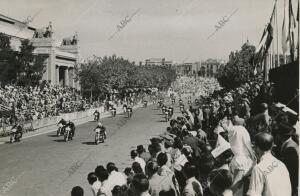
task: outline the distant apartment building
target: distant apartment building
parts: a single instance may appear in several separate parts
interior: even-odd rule
[[[217,74],[220,67],[225,65],[225,60],[212,59],[208,59],[206,60],[201,62],[201,64],[200,68],[198,72],[198,75],[204,77],[216,77]]]
[[[181,63],[183,64],[178,64],[176,67],[177,76],[178,75],[192,75],[193,73],[193,63]]]
[[[204,61],[194,62],[193,63],[189,62],[184,63],[176,65],[176,71],[178,75],[194,76],[195,75],[203,77],[216,77],[218,71],[221,66],[225,65],[225,61],[223,60],[212,59],[208,59]]]
[[[148,66],[167,66],[171,67],[173,63],[172,61],[168,60],[168,61],[164,59],[166,58],[149,58],[151,59],[146,59],[145,61],[145,65]]]

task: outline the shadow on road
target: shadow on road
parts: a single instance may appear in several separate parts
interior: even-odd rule
[[[56,133],[55,135],[48,135],[48,137],[57,137]]]
[[[164,120],[157,120],[159,121],[155,121],[158,122],[167,122]]]
[[[96,145],[95,142],[87,141],[89,142],[82,142],[82,144],[91,145]]]
[[[55,140],[52,141],[59,142],[65,142],[64,139],[57,139]]]

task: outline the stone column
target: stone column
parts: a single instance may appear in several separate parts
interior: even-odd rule
[[[55,54],[55,49],[51,48],[50,47],[49,60],[49,67],[50,77],[49,79],[51,80],[51,84],[55,84],[56,82],[56,70],[55,57],[56,59]]]
[[[74,87],[74,69],[73,68],[69,68],[69,85],[70,87]]]
[[[59,68],[61,68],[57,65],[54,67],[56,67],[56,71],[55,82],[54,84],[59,85]]]
[[[42,80],[44,80],[48,82],[49,78],[49,72],[48,74],[49,70],[49,66],[48,59],[47,60],[46,59],[44,63],[43,61],[43,67],[44,65],[46,69],[44,73],[43,72]]]
[[[69,72],[68,67],[66,67],[65,72],[65,76],[64,81],[65,83],[64,84],[65,86],[69,86]]]

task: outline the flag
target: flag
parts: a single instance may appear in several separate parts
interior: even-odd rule
[[[289,19],[288,12],[289,14],[288,7],[288,1],[290,0],[284,0],[284,16],[282,30],[282,46],[283,54],[285,55],[287,53],[289,44],[288,43],[288,17]]]
[[[293,59],[295,54],[295,42],[297,37],[296,36],[296,21],[294,16],[292,4],[292,0],[284,0],[284,17],[282,29],[282,48],[284,56],[288,51],[289,51],[293,61]]]
[[[296,41],[297,45],[297,48],[298,52],[296,52],[298,58],[299,60],[299,2],[298,0],[297,14],[297,18],[296,18],[298,26],[298,37],[297,35],[298,40]]]
[[[298,1],[297,14],[297,18],[296,18],[299,23],[299,1]]]
[[[290,46],[290,52],[292,61],[294,60],[296,49],[295,43],[297,38],[296,25],[296,21],[294,16],[293,9],[292,0],[289,0],[289,37],[288,35]]]
[[[270,22],[266,27],[264,31],[262,40],[260,44],[257,49],[256,53],[256,57],[257,61],[256,63],[259,63],[263,61],[268,51],[273,39],[273,28]]]
[[[259,53],[257,52],[261,51],[262,48],[266,40],[267,36],[266,33],[267,35],[266,26],[265,29],[264,29],[262,37],[259,43],[259,45],[256,49],[255,53]]]
[[[272,42],[273,38],[273,25],[275,16],[275,12],[276,4],[274,4],[273,10],[271,16],[270,21],[265,28],[261,39],[259,45],[256,50],[255,52],[256,54],[256,64],[257,64],[263,61],[265,57]]]

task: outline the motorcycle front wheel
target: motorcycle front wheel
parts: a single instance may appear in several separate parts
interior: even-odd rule
[[[67,142],[69,137],[69,133],[68,132],[64,134],[64,141]]]
[[[60,127],[57,131],[57,136],[58,138],[61,134],[61,129]]]
[[[99,142],[104,143],[105,139],[104,140],[104,136],[100,136],[99,141]]]
[[[99,142],[99,138],[96,134],[95,139],[95,144],[98,145],[100,141]]]

